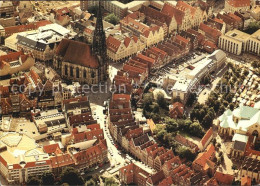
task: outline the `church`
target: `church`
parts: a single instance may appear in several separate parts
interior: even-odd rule
[[[85,83],[90,85],[95,84],[106,81],[108,74],[108,60],[106,51],[106,40],[105,33],[103,27],[101,7],[100,2],[97,17],[96,25],[94,33],[93,41],[92,45],[77,41],[65,39],[62,40],[56,50],[53,63],[55,69],[59,70],[62,78],[73,81],[76,81],[81,83]]]

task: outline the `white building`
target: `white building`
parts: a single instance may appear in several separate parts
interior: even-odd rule
[[[24,50],[24,51],[32,54],[35,58],[43,61],[47,61],[52,59],[56,48],[58,43],[64,38],[72,39],[75,35],[75,33],[73,33],[69,30],[57,24],[51,24],[44,26],[39,28],[39,29],[32,32],[26,33],[28,32],[19,33],[17,36],[17,49],[20,50]]]

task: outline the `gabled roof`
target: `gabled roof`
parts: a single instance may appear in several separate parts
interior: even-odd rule
[[[116,53],[118,50],[121,44],[121,41],[120,41],[112,36],[110,35],[109,35],[106,41],[107,43],[107,48]]]
[[[60,149],[58,144],[56,143],[57,144],[52,144],[43,146],[43,148],[44,152],[49,154],[53,153],[58,149],[56,148]]]
[[[70,165],[73,165],[75,163],[71,156],[67,153],[63,154],[60,154],[54,157],[52,157],[50,158],[51,162],[52,169],[53,168],[62,167]]]
[[[140,12],[144,13],[146,16],[156,20],[162,23],[166,23],[168,27],[170,25],[172,18],[173,17],[168,14],[162,11],[161,12],[150,7],[142,5],[141,9],[140,7]]]
[[[227,2],[230,6],[237,7],[241,7],[250,6],[250,0],[227,0]]]
[[[168,186],[173,185],[173,181],[171,176],[168,176],[168,177],[162,180],[158,185],[159,186],[166,186],[167,185]]]
[[[164,3],[164,5],[161,11],[162,12],[167,15],[171,17],[174,17],[178,25],[181,25],[184,17],[185,15],[184,11],[177,9],[177,7],[173,7],[175,6],[168,4],[170,3]]]
[[[213,130],[211,126],[210,128],[203,137],[201,141],[199,142],[202,144],[203,148],[204,146],[209,139],[213,134]]]
[[[216,172],[214,176],[218,182],[219,184],[230,185],[231,185],[234,179],[234,176],[229,174],[225,174],[217,171]]]
[[[163,170],[160,170],[160,171],[156,173],[149,178],[148,178],[147,182],[152,185],[159,185],[157,184],[165,178],[165,176]]]
[[[185,2],[181,1],[178,1],[176,6],[182,9],[186,9],[184,10],[189,9],[191,13],[191,16],[194,16],[196,11],[196,9],[197,8],[193,7]]]
[[[42,26],[44,26],[48,24],[51,24],[51,22],[47,20],[42,20],[42,21],[31,23],[27,25],[19,25],[17,26],[5,27],[5,31],[6,35],[12,35],[12,34],[26,31],[31,30],[35,30]]]
[[[243,176],[241,179],[241,186],[251,186],[251,178],[246,175],[247,176]]]
[[[210,159],[215,152],[215,146],[214,148],[213,144],[209,144],[205,152],[199,153],[199,154],[195,160],[192,162],[198,165],[200,165],[201,168],[205,170],[206,170],[211,166],[215,164],[210,160]]]
[[[98,59],[96,55],[92,55],[91,46],[86,44],[86,43],[76,41],[65,39],[63,39],[58,46],[56,51],[56,55],[64,57],[63,61],[79,65],[92,68],[98,68],[99,66],[99,64]]]

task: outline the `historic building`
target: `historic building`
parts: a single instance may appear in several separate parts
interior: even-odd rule
[[[117,34],[119,35],[109,35],[107,39],[107,54],[110,60],[111,59],[113,61],[117,61],[125,59],[135,54],[139,51],[143,50],[145,48],[145,44],[139,40],[137,36],[130,37]]]
[[[225,9],[223,9],[227,12],[233,12],[242,10],[246,10],[245,11],[250,9],[250,0],[226,0],[225,3]]]
[[[35,61],[31,56],[23,54],[23,52],[14,52],[1,56],[0,57],[0,76],[10,75],[23,71],[28,70],[33,66]]]
[[[54,68],[59,69],[63,78],[74,81],[77,81],[81,83],[93,84],[97,84],[107,79],[107,66],[108,68],[107,62],[108,58],[107,57],[106,40],[105,33],[103,29],[102,15],[101,10],[101,6],[99,3],[99,9],[97,17],[96,26],[94,33],[93,42],[92,46],[85,43],[80,42],[66,39],[63,39],[57,48],[56,53],[54,57]]]

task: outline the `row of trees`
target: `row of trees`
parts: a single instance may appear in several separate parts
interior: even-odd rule
[[[42,185],[68,185],[79,185],[92,186],[99,185],[99,175],[88,176],[86,179],[79,175],[79,172],[75,169],[71,167],[66,167],[62,172],[59,178],[60,179],[55,179],[54,174],[50,172],[44,172],[42,176],[37,176],[29,177],[28,182],[27,180],[27,185],[35,185],[33,186]],[[116,186],[117,184],[114,178],[110,177],[111,178],[105,178],[101,177],[106,186]]]
[[[75,185],[84,185],[85,181],[84,180],[79,174],[77,170],[71,167],[66,167],[62,172],[60,176],[60,180],[58,181],[56,181],[54,176],[53,173],[49,172],[44,172],[42,176],[37,176],[29,177],[28,182],[27,180],[27,185],[58,185],[62,184]]]
[[[166,130],[169,134],[170,133],[176,134],[177,132],[181,132],[192,135],[192,136],[201,137],[205,134],[205,132],[203,128],[198,121],[193,122],[189,119],[180,119],[176,120],[168,117],[165,120],[166,126]]]

